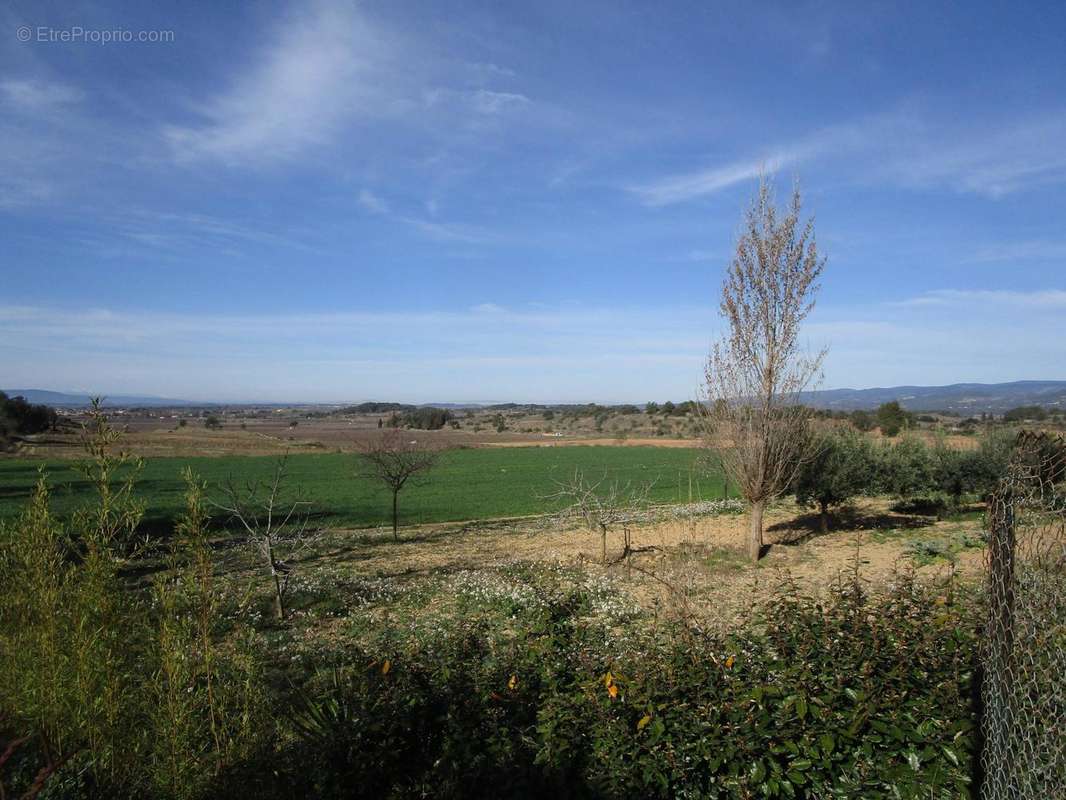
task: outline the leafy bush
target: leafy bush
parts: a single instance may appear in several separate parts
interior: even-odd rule
[[[882,447],[879,452],[876,486],[877,491],[905,498],[920,496],[937,490],[936,475],[936,461],[930,448],[918,439],[906,437],[894,445]]]
[[[58,422],[58,413],[48,405],[30,403],[20,396],[9,397],[4,392],[0,392],[0,448],[6,448],[15,437],[43,432],[54,428]]]
[[[975,624],[952,600],[902,579],[889,596],[870,600],[851,582],[825,606],[785,591],[750,628],[731,636],[698,636],[683,629],[616,637],[587,616],[588,604],[580,592],[562,593],[532,607],[505,632],[468,617],[429,640],[407,643],[390,637],[355,655],[348,668],[315,675],[303,688],[293,710],[293,738],[274,764],[286,785],[270,784],[279,795],[350,796],[355,786],[366,796],[412,797],[428,790],[436,797],[539,796],[552,793],[565,797],[968,797],[973,746],[972,672]]]
[[[0,607],[0,738],[13,764],[0,775],[5,787],[32,798],[43,787],[51,797],[118,797],[137,796],[187,798],[205,796],[217,774],[234,761],[246,759],[263,728],[255,660],[239,637],[222,647],[218,640],[220,613],[205,529],[206,517],[200,486],[189,476],[188,505],[179,525],[168,569],[148,591],[131,583],[124,569],[142,510],[131,497],[135,471],[118,480],[129,459],[109,453],[117,436],[95,407],[85,443],[91,457],[81,468],[98,497],[65,523],[50,513],[48,486],[42,476],[22,517],[0,530],[0,581],[6,596]]]
[[[401,424],[405,427],[422,430],[438,430],[443,428],[447,423],[453,419],[453,415],[451,411],[444,409],[429,407],[421,407],[406,411],[403,415]]]

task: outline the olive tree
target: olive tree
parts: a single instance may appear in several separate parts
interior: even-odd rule
[[[820,528],[824,534],[829,529],[829,507],[844,503],[858,495],[871,493],[876,485],[876,461],[870,443],[858,433],[848,430],[822,434],[816,438],[814,455],[801,465],[795,481],[795,494],[798,504],[818,507]]]
[[[813,445],[808,433],[811,411],[799,402],[802,392],[812,387],[820,375],[825,350],[812,355],[801,349],[799,337],[802,323],[812,309],[825,261],[816,247],[812,220],[801,222],[801,195],[795,188],[788,208],[779,213],[770,181],[762,179],[755,198],[744,217],[743,226],[722,287],[720,312],[728,330],[713,346],[705,369],[706,401],[704,407],[710,446],[722,448],[723,464],[750,507],[749,554],[753,562],[760,558],[763,542],[763,516],[767,503],[788,490],[801,466],[809,459]]]

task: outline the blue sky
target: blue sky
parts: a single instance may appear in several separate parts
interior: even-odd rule
[[[694,398],[710,341],[718,332],[717,293],[744,207],[761,169],[776,173],[782,193],[798,178],[828,261],[819,302],[805,332],[811,347],[829,346],[825,388],[1066,378],[1066,46],[1066,5],[912,3],[556,3],[14,3],[0,11],[0,385],[224,400],[633,401]],[[107,30],[127,38],[160,31],[172,41],[99,41]]]

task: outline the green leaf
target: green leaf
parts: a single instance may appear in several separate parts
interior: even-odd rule
[[[751,766],[750,775],[751,781],[756,784],[762,783],[766,776],[766,768],[762,761],[757,761]]]
[[[947,758],[951,761],[954,766],[959,766],[959,760],[957,754],[953,750],[946,746],[941,745],[941,748]]]

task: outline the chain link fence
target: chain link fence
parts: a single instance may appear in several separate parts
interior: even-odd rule
[[[1066,800],[1066,492],[1066,442],[1060,437],[1025,432],[1017,438],[1008,471],[992,499],[989,516],[989,544],[987,552],[989,615],[983,649],[982,718],[983,749],[981,797],[985,800]]]

